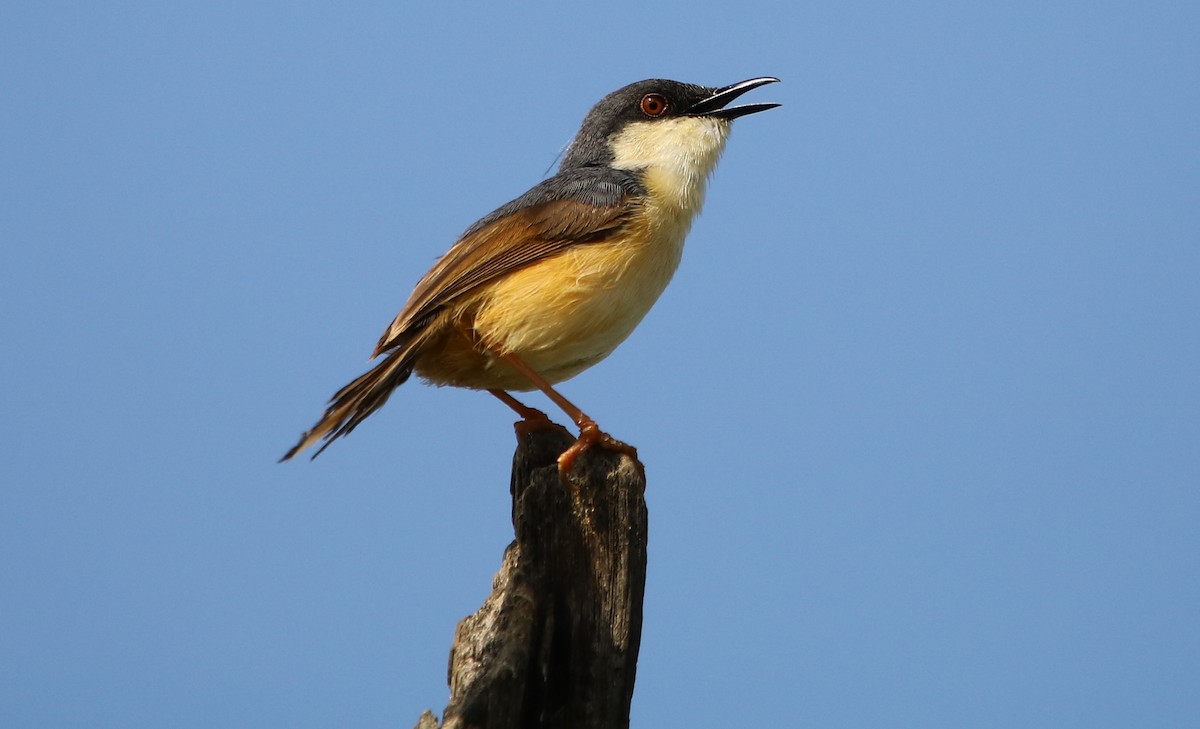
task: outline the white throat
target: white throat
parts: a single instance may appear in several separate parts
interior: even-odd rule
[[[663,212],[681,216],[688,223],[702,206],[708,177],[713,171],[725,146],[731,125],[729,121],[711,117],[680,117],[671,119],[631,123],[610,138],[609,143],[614,155],[613,168],[640,171],[648,190],[651,204],[659,206]]]

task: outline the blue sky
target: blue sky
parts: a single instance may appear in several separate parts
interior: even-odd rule
[[[784,79],[746,98],[785,106],[738,122],[673,284],[634,336],[609,359],[561,388],[611,432],[639,447],[648,472],[651,536],[645,624],[633,715],[635,726],[1167,727],[1200,723],[1200,123],[1200,13],[1194,3],[749,3],[521,4],[517,6],[74,3],[10,4],[0,25],[0,214],[5,473],[0,508],[0,725],[16,727],[408,726],[446,701],[445,663],[457,620],[479,607],[509,538],[510,412],[488,395],[413,385],[314,463],[275,464],[336,388],[361,371],[375,341],[427,267],[470,223],[540,180],[593,102],[624,83],[655,76],[718,86],[761,74]]]

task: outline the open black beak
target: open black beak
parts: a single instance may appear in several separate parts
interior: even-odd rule
[[[731,102],[748,91],[767,84],[779,82],[779,78],[769,77],[759,77],[737,83],[715,90],[712,95],[698,102],[688,110],[688,114],[699,116],[706,116],[720,118],[729,120],[780,106],[778,103],[763,103],[743,105],[734,107],[726,107]]]

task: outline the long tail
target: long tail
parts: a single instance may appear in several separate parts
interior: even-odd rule
[[[360,423],[384,404],[392,392],[409,378],[413,370],[415,359],[412,346],[402,346],[387,355],[384,360],[337,392],[331,399],[328,407],[321,418],[279,461],[283,462],[290,459],[323,438],[326,442],[312,455],[314,459],[337,438],[347,435]]]

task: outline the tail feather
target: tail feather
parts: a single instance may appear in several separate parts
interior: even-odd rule
[[[331,399],[328,407],[321,418],[279,461],[286,461],[323,438],[324,442],[313,455],[313,460],[337,438],[347,435],[361,422],[385,404],[391,393],[409,378],[413,370],[415,359],[412,346],[405,346],[391,352],[384,360],[337,392]]]

